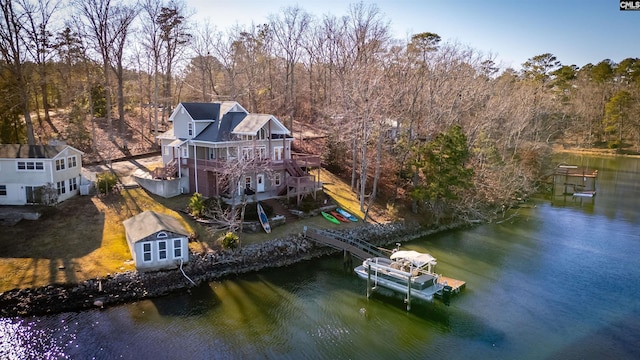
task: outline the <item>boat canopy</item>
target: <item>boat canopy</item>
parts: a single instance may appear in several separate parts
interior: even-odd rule
[[[410,261],[413,265],[418,267],[422,267],[428,264],[435,265],[437,264],[435,258],[429,254],[417,252],[417,251],[410,250],[408,251],[397,251],[391,254],[390,259],[395,260],[402,259]]]

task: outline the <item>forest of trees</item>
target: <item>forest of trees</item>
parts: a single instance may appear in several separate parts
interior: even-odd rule
[[[111,1],[107,0],[0,0],[0,143],[45,143],[54,137],[65,141],[88,153],[98,151],[94,131],[97,121],[108,126],[109,140],[127,150],[129,135],[137,125],[149,134],[150,144],[178,102],[236,100],[251,112],[274,114],[295,133],[294,120],[308,124],[327,134],[323,155],[327,165],[350,175],[352,187],[359,195],[363,212],[374,201],[383,197],[390,203],[406,199],[417,213],[426,209],[437,219],[452,214],[469,218],[485,218],[489,207],[500,207],[532,192],[544,170],[543,163],[554,144],[576,147],[599,147],[640,152],[640,59],[628,58],[618,63],[605,59],[596,64],[566,65],[550,53],[531,56],[519,70],[501,68],[495,59],[469,46],[441,41],[441,35],[425,31],[401,40],[392,37],[389,21],[375,4],[353,3],[346,14],[314,16],[298,6],[284,8],[263,24],[239,25],[229,29],[218,29],[213,18],[204,23],[195,21],[186,3],[176,0]],[[53,113],[64,121],[52,121]]]

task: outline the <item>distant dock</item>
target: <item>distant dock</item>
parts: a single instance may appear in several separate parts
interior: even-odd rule
[[[557,195],[557,191],[561,188],[562,192],[558,195],[568,195],[575,197],[586,197],[591,198],[596,195],[596,184],[599,170],[586,167],[582,167],[575,165],[570,165],[560,164],[555,170],[553,176],[553,196]]]

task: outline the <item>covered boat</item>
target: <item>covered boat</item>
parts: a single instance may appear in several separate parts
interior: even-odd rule
[[[369,258],[363,261],[362,265],[358,266],[354,270],[359,277],[368,281],[369,287],[375,289],[379,286],[407,295],[407,302],[411,297],[415,297],[425,301],[429,301],[433,300],[434,295],[442,295],[445,284],[438,283],[439,276],[434,272],[437,263],[435,258],[429,254],[415,251],[394,251],[389,258],[381,257],[375,257]]]

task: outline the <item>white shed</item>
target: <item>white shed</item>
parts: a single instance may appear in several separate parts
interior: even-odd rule
[[[124,221],[123,224],[125,228],[127,240],[132,257],[138,270],[156,270],[174,268],[180,265],[181,261],[185,263],[189,260],[188,239],[188,233],[175,217],[151,211],[145,211]]]

